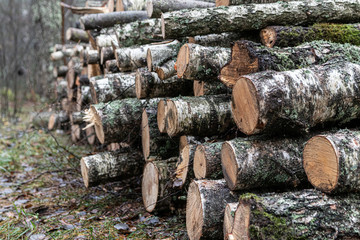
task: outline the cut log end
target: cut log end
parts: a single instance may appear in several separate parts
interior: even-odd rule
[[[166,121],[165,123],[166,115],[166,100],[160,100],[158,104],[157,118],[157,122],[159,130],[162,133],[166,133]]]
[[[149,49],[147,49],[147,53],[146,58],[148,71],[152,72],[153,68],[152,67],[152,57],[151,50]]]
[[[230,0],[216,0],[215,2],[216,6],[215,4],[216,7],[223,6],[229,6],[230,4]]]
[[[146,78],[142,77],[141,71],[142,72],[139,68],[136,72],[135,81],[135,90],[136,96],[138,99],[142,99],[147,97],[146,91],[147,89],[147,85],[145,81],[145,79]]]
[[[232,238],[228,238],[231,239],[242,239],[246,240],[250,239],[250,233],[249,229],[250,223],[250,215],[251,213],[250,204],[247,203],[243,201],[240,201],[235,213],[233,227],[231,235]]]
[[[167,133],[170,137],[175,136],[178,134],[178,115],[176,105],[170,100],[168,100],[166,104],[166,118],[165,116],[166,122],[166,131]]]
[[[71,126],[71,136],[72,142],[76,143],[77,142],[80,140],[81,136],[81,130],[80,125],[76,124],[75,124]]]
[[[151,0],[146,2],[146,7],[147,15],[150,19],[152,17],[153,11],[153,3]]]
[[[155,72],[159,75],[158,76],[161,80],[165,80],[165,73],[163,69],[159,68],[157,68]]]
[[[234,87],[232,95],[232,104],[231,104],[233,116],[237,126],[244,133],[248,135],[254,134],[259,127],[258,121],[259,117],[259,106],[257,98],[257,92],[256,88],[252,82],[248,78],[242,77],[238,81]]]
[[[225,142],[222,146],[221,153],[222,171],[227,184],[230,190],[234,190],[236,188],[237,182],[237,174],[238,166],[235,155],[234,150],[232,147],[229,143]]]
[[[275,29],[271,28],[272,27],[268,27],[266,28],[261,30],[260,33],[260,37],[262,44],[266,46],[267,47],[271,48],[275,45],[277,37],[277,35]]]
[[[185,184],[189,170],[189,166],[190,160],[189,158],[190,154],[190,150],[189,145],[186,145],[180,152],[180,159],[182,159],[182,161],[180,161],[176,168],[176,173],[175,171],[176,177],[176,179],[181,180],[182,184],[182,186]]]
[[[204,146],[200,145],[198,146],[197,147],[194,156],[194,167],[193,167],[196,180],[197,179],[202,179],[206,177],[207,169],[206,159],[204,150],[205,152]]]
[[[199,81],[195,80],[193,84],[194,97],[195,96],[203,96],[204,94],[204,81]]]
[[[89,186],[89,178],[88,173],[89,169],[86,164],[85,161],[84,157],[82,158],[81,159],[81,172],[83,181],[86,188],[90,187]]]
[[[339,165],[339,157],[335,149],[335,145],[329,139],[324,136],[315,136],[308,141],[304,149],[303,156],[303,162],[305,171],[310,182],[314,187],[324,192],[330,192],[335,189],[337,185],[340,172]]]
[[[158,186],[159,184],[158,171],[156,167],[152,162],[148,162],[145,166],[143,174],[142,183],[142,195],[143,201],[146,211],[151,212],[155,209],[158,196]]]
[[[94,145],[95,143],[96,138],[96,134],[94,128],[95,127],[88,127],[90,128],[86,128],[85,131],[87,140],[90,145]]]
[[[190,239],[201,239],[203,226],[204,224],[203,214],[203,210],[200,191],[196,183],[197,182],[192,182],[189,187],[188,194],[186,209],[186,226],[188,235]]]
[[[224,217],[223,229],[224,235],[224,239],[227,240],[231,240],[235,238],[232,238],[232,231],[234,220],[234,212],[236,211],[238,204],[239,203],[228,203],[225,208]]]
[[[103,128],[101,118],[98,113],[95,107],[93,106],[91,106],[90,111],[87,111],[85,118],[89,119],[90,120],[86,121],[90,123],[90,125],[94,125],[96,135],[101,144],[104,144],[105,142],[105,137]],[[87,128],[89,126],[88,124]]]
[[[99,103],[97,99],[97,96],[95,87],[94,84],[96,83],[91,81],[90,84],[90,92],[92,101],[94,104],[98,104]]]
[[[48,130],[53,130],[56,124],[56,119],[57,115],[58,114],[55,113],[51,114],[51,115],[49,119],[48,126]]]
[[[184,74],[185,73],[189,63],[190,53],[189,46],[186,44],[180,48],[177,58],[176,67],[177,72],[177,76],[180,78],[182,78]]]
[[[148,117],[145,109],[142,114],[141,131],[142,144],[143,154],[145,159],[149,159],[148,158],[150,154],[150,131],[148,121]]]
[[[161,30],[163,39],[165,39],[166,35],[165,31],[165,27],[164,14],[161,14]]]

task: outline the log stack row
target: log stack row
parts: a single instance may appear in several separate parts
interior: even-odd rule
[[[360,115],[360,48],[356,46],[360,41],[358,26],[360,3],[350,0],[303,1],[213,0],[170,1],[164,0],[147,0],[136,5],[122,4],[124,11],[107,11],[83,16],[80,21],[83,29],[68,29],[68,39],[78,43],[73,47],[63,46],[51,55],[53,60],[68,61],[66,65],[57,67],[58,89],[59,101],[67,100],[65,112],[73,126],[77,125],[80,131],[92,129],[100,145],[109,146],[108,151],[81,158],[81,170],[86,187],[142,175],[142,196],[145,208],[148,212],[172,211],[186,204],[186,228],[190,239],[232,239],[359,238],[359,197],[353,193],[360,189],[359,161],[360,135],[356,121]],[[108,1],[113,10],[126,1],[117,1],[114,5]],[[299,26],[279,26],[295,23]]]

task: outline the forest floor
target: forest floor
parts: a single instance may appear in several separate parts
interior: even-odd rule
[[[147,213],[143,207],[141,195],[141,177],[135,177],[126,181],[113,183],[86,189],[82,181],[78,156],[83,156],[91,154],[92,150],[89,146],[73,145],[68,134],[59,132],[48,132],[44,130],[31,128],[29,113],[33,109],[29,104],[16,122],[5,122],[0,128],[0,239],[29,239],[33,240],[52,239],[187,239],[185,224],[185,216],[178,211],[174,213],[152,214]]]

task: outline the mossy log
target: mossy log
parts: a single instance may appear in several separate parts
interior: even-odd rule
[[[146,162],[150,156],[155,156],[161,159],[165,159],[179,155],[178,154],[179,142],[179,138],[171,138],[165,133],[161,133],[158,128],[157,123],[157,112],[158,104],[161,99],[157,99],[153,98],[143,111],[142,114],[141,131],[142,145],[143,155]]]
[[[358,22],[360,15],[359,9],[360,3],[349,0],[345,0],[340,2],[336,0],[319,1],[315,0],[307,1],[290,1],[285,3],[280,1],[274,3],[260,4],[247,4],[222,8],[197,9],[183,10],[165,13],[162,16],[162,32],[163,38],[178,38],[182,37],[236,31],[259,30],[270,25],[290,25],[294,24],[299,25],[307,25],[322,22],[343,22],[347,23],[352,22]]]
[[[349,43],[355,45],[360,45],[360,24],[331,24],[319,23],[309,27],[297,26],[269,26],[261,30],[260,34],[261,42],[266,46],[271,48],[276,46],[277,47],[287,47],[296,46],[306,42],[309,42],[317,40],[325,40],[338,43]]]
[[[81,29],[73,28],[68,28],[66,32],[66,40],[70,41],[79,42],[83,42],[88,43],[89,41],[88,33],[85,31]]]
[[[147,64],[146,59],[147,61],[147,53],[148,49],[150,49],[156,51],[155,49],[161,48],[161,49],[165,46],[169,47],[170,48],[174,47],[174,48],[180,43],[176,40],[172,41],[161,44],[151,44],[139,46],[135,46],[126,48],[120,48],[115,50],[115,55],[119,69],[122,71],[132,71],[137,69],[141,67],[145,67]]]
[[[119,71],[118,66],[117,68],[117,63],[116,59],[111,59],[113,60],[107,60],[105,63],[105,67],[108,73],[118,73]]]
[[[204,47],[200,45],[194,44],[184,44],[180,49],[177,58],[176,67],[177,65],[177,74],[179,78],[183,78],[191,80],[195,80],[208,81],[213,79],[217,79],[221,69],[231,58],[231,52],[230,48],[212,47]]]
[[[158,77],[162,80],[164,80],[176,75],[176,71],[174,65],[175,67],[176,61],[175,59],[172,59],[163,64],[164,65],[158,66],[156,67],[155,71],[158,75]]]
[[[181,95],[181,96],[188,95],[193,95],[191,88],[193,84],[189,81],[180,79],[176,76],[174,76],[164,80],[161,80],[155,72],[151,72],[144,68],[142,68],[137,70],[135,82],[136,88],[136,97],[140,99],[144,98],[167,97],[173,97]]]
[[[67,82],[68,84],[68,88],[71,89],[75,86],[75,81],[77,76],[80,76],[82,68],[83,67],[79,58],[77,57],[73,57],[68,63],[68,71],[66,77]]]
[[[271,3],[278,2],[278,0],[216,0],[216,7],[221,6],[230,6],[246,4],[254,4],[267,3]],[[283,0],[283,2],[289,1],[287,0]]]
[[[162,39],[161,32],[161,19],[147,19],[142,21],[137,21],[126,24],[114,28],[117,36],[119,47],[129,47],[135,45],[139,45],[151,43],[156,42],[160,39]]]
[[[100,51],[100,64],[105,64],[106,66],[106,62],[109,60],[113,60],[115,61],[115,65],[117,69],[115,57],[115,55],[112,47],[102,47]]]
[[[303,155],[304,163],[304,168],[308,178],[312,185],[317,189],[327,193],[356,192],[360,191],[360,170],[360,131],[342,130],[335,133],[320,135],[311,138],[306,144]]]
[[[87,64],[98,64],[100,61],[100,56],[98,51],[96,50],[88,50],[85,52],[86,56],[86,60]]]
[[[68,124],[69,120],[69,118],[68,114],[64,111],[62,111],[55,113],[51,114],[50,118],[49,119],[48,126],[48,130],[60,129],[65,128],[65,125]]]
[[[80,20],[81,27],[85,30],[99,29],[111,27],[117,24],[122,24],[132,22],[138,20],[143,20],[148,18],[147,15],[146,11],[127,11],[123,12],[115,12],[103,14],[102,13],[98,14],[91,14],[81,17]]]
[[[117,0],[116,3],[116,11],[133,11],[138,10],[142,11],[146,10],[146,0],[140,0],[136,1],[130,0]]]
[[[225,95],[215,95],[213,96],[191,97],[182,97],[171,99],[167,101],[166,132],[171,136],[191,135],[200,136],[209,136],[218,135],[226,132],[230,129],[235,126],[231,113],[230,98]]]
[[[155,71],[156,67],[160,66],[164,64],[168,61],[175,58],[176,57],[178,53],[178,49],[180,48],[181,44],[177,40],[177,44],[170,44],[172,45],[164,44],[159,44],[156,48],[148,49],[147,52],[147,58],[146,56],[147,66],[149,71]]]
[[[343,61],[336,60],[321,65],[317,65],[312,67],[283,72],[278,72],[268,71],[246,75],[240,78],[233,89],[232,96],[232,114],[239,129],[244,133],[249,135],[267,131],[272,133],[285,131],[290,132],[300,132],[321,124],[334,123],[344,124],[360,116],[360,103],[358,99],[360,92],[360,65]]]
[[[136,97],[135,88],[135,73],[117,73],[113,74],[108,74],[105,78],[95,81],[91,81],[90,85],[91,89],[91,95],[94,103],[107,102],[120,99]]]
[[[260,195],[252,194],[245,194],[240,196],[239,204],[235,214],[232,235],[233,239],[360,239],[360,234],[359,213],[357,209],[360,205],[360,199],[358,194],[332,197],[325,195],[318,191],[314,190],[303,190],[298,192],[269,193]]]
[[[187,197],[186,214],[186,226],[188,235],[191,240],[206,239],[221,239],[223,236],[223,224],[225,208],[227,203],[232,203],[238,201],[238,195],[232,192],[227,188],[225,180],[221,179],[222,180],[195,180],[190,184]]]
[[[223,143],[222,141],[218,142],[208,142],[197,146],[194,156],[194,161],[193,166],[195,178],[200,179],[219,179],[223,178],[222,168],[221,161],[221,150]]]
[[[302,159],[302,152],[306,139],[300,138],[293,139],[263,140],[246,140],[242,138],[238,138],[224,143],[221,150],[221,159],[222,171],[229,188],[233,190],[251,189],[263,187],[275,187],[279,188],[290,187],[296,187],[300,185],[306,185],[308,182],[303,166]]]
[[[189,0],[185,1],[181,0],[148,0],[146,4],[146,10],[149,18],[160,18],[162,13],[168,12],[185,9],[200,8],[208,8],[215,7],[214,3],[207,2],[195,0]]]
[[[193,166],[195,150],[196,150],[197,144],[189,144],[182,148],[179,153],[179,157],[178,161],[176,165],[175,175],[175,179],[173,185],[174,188],[180,188],[187,189],[189,185],[194,178]]]
[[[237,41],[232,47],[231,61],[222,68],[219,77],[222,82],[229,87],[232,88],[236,82],[241,76],[246,74],[268,70],[283,71],[307,67],[318,64],[324,63],[334,58],[339,57],[352,62],[360,63],[359,47],[348,45],[350,44],[340,44],[323,41],[306,43],[306,44],[295,47],[283,48],[265,48],[259,44],[248,41]]]
[[[65,77],[68,71],[68,66],[62,65],[63,66],[55,67],[54,66],[53,72],[53,76],[56,77]]]
[[[84,120],[90,124],[86,127],[95,126],[96,136],[102,144],[106,143],[119,142],[134,143],[139,140],[142,109],[146,106],[145,101],[142,101],[135,98],[129,98],[121,100],[117,100],[105,103],[101,103],[91,106],[90,110],[86,113]]]
[[[117,181],[129,178],[135,176],[140,175],[142,171],[143,167],[141,154],[137,151],[132,150],[123,153],[119,152],[107,152],[99,153],[95,155],[84,157],[81,160],[81,172],[85,187],[89,187],[96,186],[100,184],[104,184],[110,182]]]
[[[236,203],[230,203],[226,204],[224,215],[223,231],[224,235],[224,240],[230,240],[229,235],[231,235],[234,221],[234,217],[236,210],[238,207],[238,202],[234,202]]]
[[[188,37],[188,43],[197,44],[206,47],[223,47],[227,48],[231,47],[231,43],[235,41],[244,40],[250,40],[256,42],[260,42],[259,31],[247,31],[245,32],[229,32],[217,34],[199,35],[192,37]]]
[[[214,95],[224,94],[229,93],[231,93],[231,89],[227,88],[222,82],[214,80],[215,81],[202,81],[194,80],[193,83],[193,88],[194,96]]]
[[[172,207],[172,199],[175,191],[172,187],[172,176],[174,172],[175,166],[177,159],[176,157],[167,160],[147,162],[144,168],[142,182],[142,197],[145,208],[147,212],[153,212],[155,209],[159,211],[166,209],[170,209]]]

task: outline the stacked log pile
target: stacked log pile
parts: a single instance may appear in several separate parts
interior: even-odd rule
[[[148,212],[173,211],[186,204],[186,225],[189,239],[270,239],[311,238],[319,236],[323,238],[359,238],[359,198],[352,193],[359,190],[360,133],[356,130],[340,130],[360,117],[360,65],[358,24],[360,4],[353,0],[296,1],[233,0],[150,0],[141,2],[136,6],[127,1],[110,1],[105,5],[74,9],[73,13],[87,14],[81,18],[82,29],[67,29],[67,39],[77,44],[56,46],[51,58],[57,66],[54,74],[57,78],[56,96],[63,109],[58,115],[42,114],[51,129],[57,128],[70,121],[72,140],[77,143],[85,135],[90,144],[101,144],[110,150],[81,158],[81,170],[85,186],[89,187],[142,174],[142,199]],[[279,26],[295,23],[299,26]],[[313,185],[317,190],[308,189]]]

